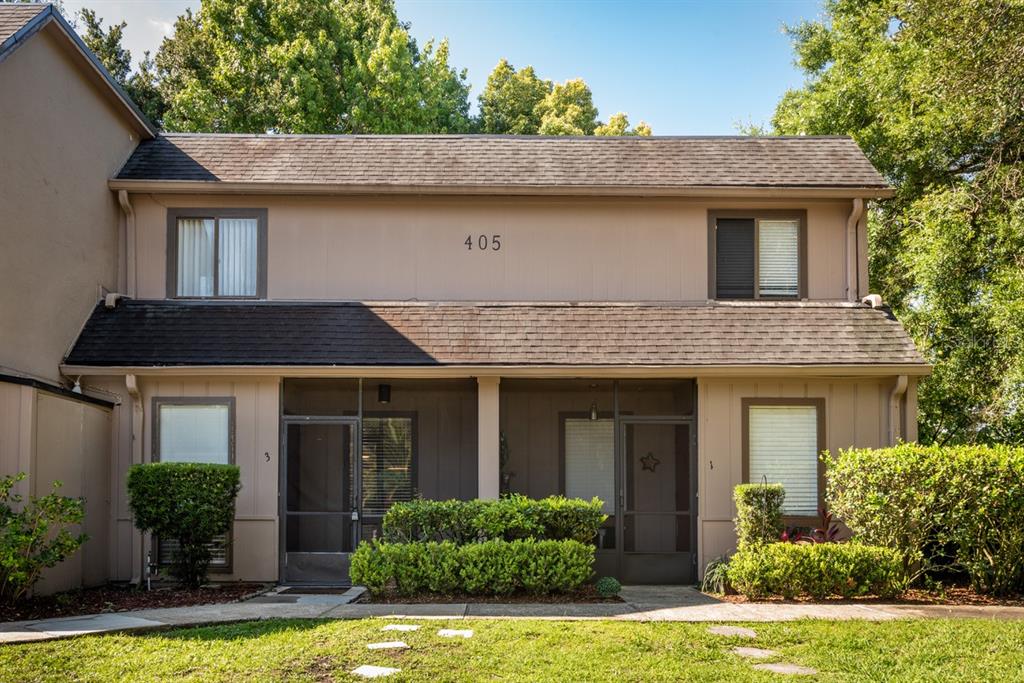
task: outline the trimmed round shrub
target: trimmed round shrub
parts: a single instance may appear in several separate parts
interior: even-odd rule
[[[741,484],[734,487],[734,499],[737,511],[735,523],[739,548],[758,544],[777,542],[785,529],[783,520],[782,507],[785,497],[785,491],[781,484],[762,484]]]
[[[621,583],[613,577],[606,576],[599,579],[595,584],[595,589],[599,596],[606,598],[609,598],[617,596],[621,590]]]
[[[211,558],[210,546],[217,536],[227,533],[231,528],[235,514],[235,501],[240,488],[240,472],[238,466],[217,464],[168,462],[133,465],[128,471],[127,486],[130,506],[136,527],[160,537],[177,540],[178,550],[172,558],[171,573],[186,586],[197,587],[205,582]]]
[[[728,583],[738,592],[753,599],[779,596],[789,598],[806,595],[819,599],[836,596],[846,598],[870,595],[892,599],[906,588],[906,577],[899,554],[891,549],[854,543],[793,544],[786,542],[745,546],[730,559],[727,571]]]

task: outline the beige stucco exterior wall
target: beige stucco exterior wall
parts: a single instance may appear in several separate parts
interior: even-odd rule
[[[808,218],[808,292],[811,299],[842,299],[846,296],[845,267],[846,222],[853,204],[847,200],[760,201],[670,199],[497,197],[358,197],[203,196],[131,194],[137,218],[140,298],[166,297],[167,207],[231,207],[268,209],[268,297],[273,299],[418,300],[512,300],[705,301],[708,294],[707,210],[725,208],[807,209]],[[501,250],[479,251],[475,243],[480,235],[501,235]],[[475,241],[471,251],[464,244],[468,235]]]
[[[116,289],[119,224],[119,210],[114,196],[106,184],[137,144],[138,136],[95,85],[88,81],[54,34],[54,24],[36,34],[0,64],[0,216],[0,269],[4,286],[0,288],[0,366],[53,381],[58,379],[58,365],[99,296],[100,287]]]
[[[742,418],[741,399],[746,398],[825,398],[825,436],[827,448],[832,451],[852,447],[880,447],[888,445],[888,415],[889,395],[896,378],[886,378],[789,380],[769,379],[698,379],[699,535],[700,553],[698,566],[701,571],[710,560],[735,550],[733,487],[742,482]],[[916,419],[916,407],[912,404],[907,412],[911,425]],[[916,427],[913,433],[906,436],[916,438]]]

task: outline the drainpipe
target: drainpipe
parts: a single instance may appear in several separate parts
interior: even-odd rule
[[[846,280],[847,300],[852,302],[857,300],[858,292],[857,279],[858,267],[857,234],[858,224],[864,212],[864,200],[860,198],[853,198],[852,209],[847,221],[846,268]]]
[[[118,201],[126,219],[126,245],[125,276],[127,293],[129,297],[135,297],[137,284],[136,261],[136,222],[135,213],[126,190],[118,190]]]
[[[889,398],[889,432],[888,439],[889,445],[895,445],[901,436],[900,421],[900,401],[902,397],[906,392],[908,385],[908,379],[907,375],[899,375],[895,385],[891,391]]]
[[[142,441],[144,423],[144,403],[139,389],[136,375],[128,374],[125,378],[126,386],[131,402],[131,464],[137,464],[143,462]],[[148,534],[142,534],[142,542],[134,562],[131,583],[138,586],[143,580],[146,559],[146,550],[149,546]]]

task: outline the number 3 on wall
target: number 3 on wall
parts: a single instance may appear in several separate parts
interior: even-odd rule
[[[499,251],[501,248],[501,234],[494,234],[490,236],[482,234],[477,236],[472,235],[468,235],[464,243],[468,250],[473,250],[475,245],[477,249],[483,251],[488,250]]]

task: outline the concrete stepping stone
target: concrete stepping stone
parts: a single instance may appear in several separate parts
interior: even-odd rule
[[[376,678],[385,677],[400,672],[400,669],[370,665],[362,665],[350,672],[354,675],[366,678]]]
[[[751,666],[754,669],[772,672],[785,675],[814,675],[818,673],[815,669],[794,664],[788,663],[764,663]]]
[[[415,631],[420,629],[420,625],[400,624],[388,624],[383,627],[381,631],[389,631],[410,632]]]
[[[737,655],[745,658],[756,659],[762,659],[777,656],[779,653],[775,651],[771,650],[752,647],[733,647],[732,652]]]
[[[409,645],[401,641],[390,641],[386,642],[371,643],[366,646],[371,650],[394,649],[405,649],[409,648]]]
[[[468,629],[463,630],[457,629],[440,629],[437,633],[439,636],[452,638],[456,637],[460,637],[467,639],[472,637],[474,632]]]
[[[708,632],[715,635],[730,637],[737,637],[753,639],[757,636],[756,632],[750,628],[726,625],[710,626]]]

